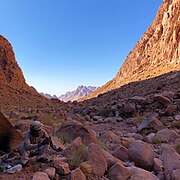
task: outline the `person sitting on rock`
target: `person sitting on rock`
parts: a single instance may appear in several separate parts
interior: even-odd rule
[[[32,122],[30,126],[30,131],[25,134],[23,143],[21,145],[19,149],[19,152],[21,156],[21,164],[25,166],[26,166],[30,157],[35,156],[36,156],[36,160],[39,162],[46,163],[48,162],[48,159],[42,156],[47,152],[49,146],[50,140],[49,140],[50,138],[46,131],[42,129],[43,125],[42,123],[36,120]]]

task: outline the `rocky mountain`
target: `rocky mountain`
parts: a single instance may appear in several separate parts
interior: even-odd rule
[[[147,30],[142,37],[137,43],[133,49],[128,55],[125,61],[119,70],[115,78],[114,78],[101,87],[84,98],[82,99],[88,99],[93,97],[97,97],[98,95],[119,87],[134,81],[138,81],[143,80],[157,76],[174,70],[180,70],[180,9],[180,0],[164,0],[158,11],[154,20],[151,25]]]
[[[52,102],[45,98],[40,95],[39,94],[34,88],[29,86],[26,82],[22,71],[17,62],[15,58],[15,54],[11,45],[8,40],[1,35],[0,36],[0,108],[2,111],[6,111],[9,109],[13,109],[22,107],[24,108],[28,108],[32,107],[36,108],[41,106],[41,107],[50,105],[51,107]]]
[[[67,92],[67,93],[60,96],[59,99],[65,102],[70,101],[74,101],[79,99],[83,97],[97,89],[97,87],[87,86],[81,86],[83,85],[79,86],[78,87],[76,90],[69,92]]]
[[[24,89],[30,92],[34,91],[26,84],[25,79],[23,75],[22,71],[17,63],[15,59],[15,55],[12,47],[8,40],[4,38],[4,37],[0,35],[0,83],[3,84],[7,84],[12,87],[20,89]]]
[[[48,99],[57,99],[59,98],[55,95],[52,96],[52,95],[45,93],[42,92],[39,94]]]

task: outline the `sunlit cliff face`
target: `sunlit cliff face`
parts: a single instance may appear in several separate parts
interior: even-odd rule
[[[180,22],[180,0],[169,0],[171,1],[165,0],[162,4],[159,9],[154,20],[151,25],[144,34],[141,39],[137,43],[133,49],[128,55],[125,61],[119,70],[115,78],[108,82],[103,86],[84,98],[87,99],[91,98],[108,91],[119,87],[130,82],[148,79],[168,72],[176,70],[180,70]]]

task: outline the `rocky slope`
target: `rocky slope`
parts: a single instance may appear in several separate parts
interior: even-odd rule
[[[60,96],[59,99],[65,102],[70,101],[74,101],[84,97],[85,96],[90,93],[97,89],[96,87],[88,86],[81,86],[83,85],[79,86],[78,87],[76,90],[69,92],[67,92],[67,93]]]
[[[33,91],[26,83],[22,71],[18,65],[15,59],[15,55],[12,47],[8,40],[4,38],[4,37],[0,35],[0,83],[7,84],[12,87],[20,89],[24,89],[28,91]]]
[[[7,39],[0,35],[0,110],[4,112],[21,108],[32,108],[37,110],[37,108],[41,107],[49,108],[47,107],[57,106],[57,103],[49,100],[41,96],[34,88],[29,86],[26,82],[21,69],[17,63],[13,49],[11,45],[8,41]],[[59,107],[60,109],[63,105],[64,107],[64,103],[59,103]]]
[[[108,82],[106,84],[84,98],[83,99],[87,99],[98,96],[98,95],[111,90],[119,87],[130,82],[142,80],[154,77],[174,70],[180,70],[180,22],[180,0],[164,0],[158,11],[156,16],[150,27],[147,30],[142,37],[137,43],[132,51],[128,55],[125,61],[122,66],[119,70],[115,78]]]

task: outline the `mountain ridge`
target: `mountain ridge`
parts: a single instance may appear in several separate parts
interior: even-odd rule
[[[82,86],[78,86],[76,90],[72,91],[68,91],[67,93],[60,96],[59,99],[66,102],[69,101],[74,101],[79,99],[92,92],[96,89],[97,89],[97,87],[91,86],[86,86],[80,85]]]
[[[180,2],[177,0],[167,1],[169,0],[164,0],[157,13],[155,18],[150,26],[128,55],[122,66],[120,68],[116,76],[111,80],[104,85],[80,100],[80,101],[92,98],[111,90],[134,81],[144,80],[150,78],[155,77],[168,72],[176,70],[180,70],[180,24],[178,23],[180,20],[179,11],[180,13]]]

